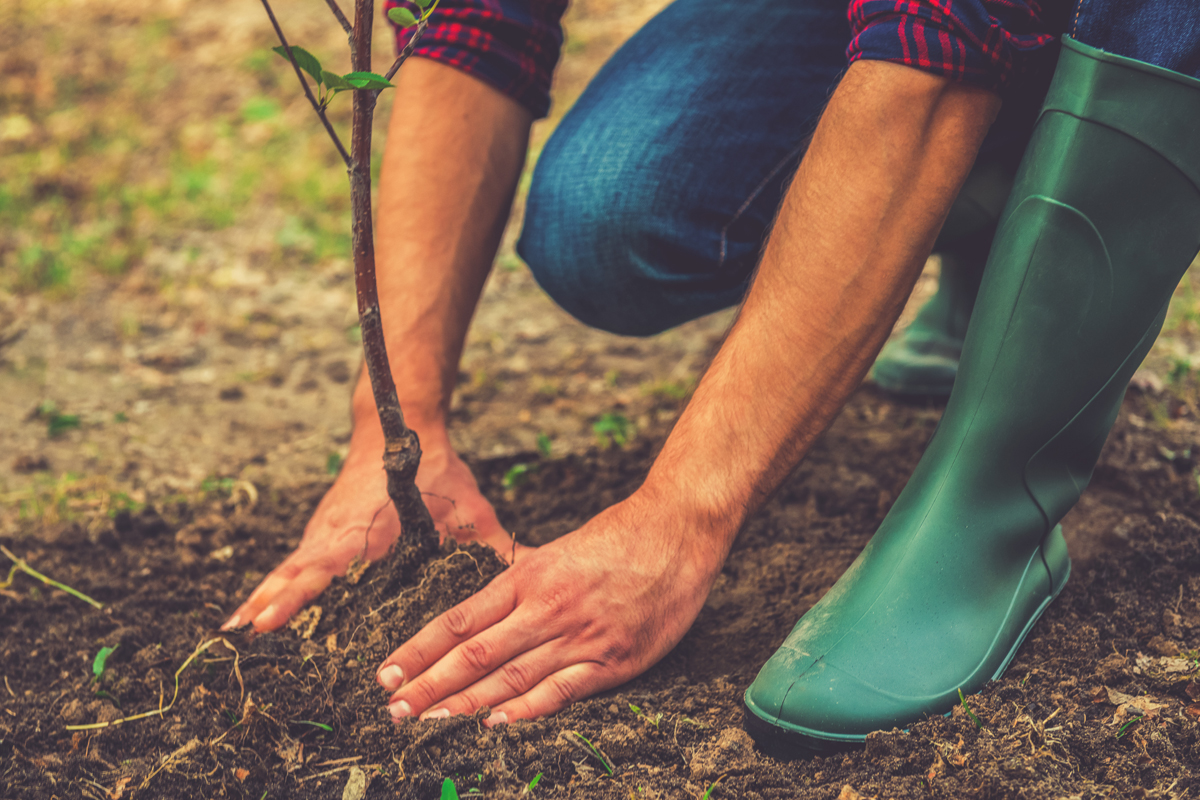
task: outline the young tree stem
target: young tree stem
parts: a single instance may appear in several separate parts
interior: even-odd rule
[[[377,94],[370,90],[354,90],[353,95],[351,150],[349,169],[353,220],[352,241],[358,309],[366,364],[385,440],[384,467],[388,476],[388,493],[398,513],[403,533],[421,545],[436,549],[439,535],[414,481],[421,453],[417,434],[406,426],[398,399],[385,344],[376,283],[371,200],[371,148],[373,115]],[[355,0],[355,17],[352,40],[352,67],[354,71],[371,71],[371,47],[374,0]]]

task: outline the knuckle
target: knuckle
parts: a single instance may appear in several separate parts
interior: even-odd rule
[[[460,655],[468,668],[478,671],[482,670],[489,671],[495,658],[495,647],[486,641],[475,638],[467,641],[460,645]]]
[[[471,629],[471,614],[460,605],[453,607],[444,613],[443,618],[443,625],[448,632],[457,638],[461,638],[467,636]]]
[[[418,680],[403,689],[404,699],[408,700],[413,708],[418,712],[431,706],[443,696],[429,681]]]
[[[497,676],[502,683],[514,696],[524,694],[534,684],[534,676],[530,666],[519,661],[510,661],[500,669]]]
[[[546,588],[539,596],[538,601],[544,614],[552,619],[557,619],[563,616],[573,605],[573,600],[569,588],[564,586],[555,586]]]
[[[574,680],[555,675],[546,679],[547,690],[552,700],[560,707],[570,705],[579,697],[579,688]]]

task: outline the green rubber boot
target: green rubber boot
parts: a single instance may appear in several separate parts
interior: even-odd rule
[[[958,367],[965,335],[997,223],[1012,186],[1013,174],[997,161],[976,164],[954,203],[933,250],[941,259],[941,269],[935,294],[924,304],[911,324],[884,347],[875,362],[872,376],[876,384],[888,392],[902,396],[945,398],[950,394]]]
[[[1075,503],[1088,481],[1131,376],[1157,337],[1172,292],[1200,246],[1200,80],[1091,48],[1066,38],[1052,86],[1017,175],[982,282],[957,381],[940,425],[908,484],[866,548],[826,596],[803,617],[745,693],[747,728],[767,751],[783,756],[825,753],[861,744],[870,731],[903,727],[927,715],[944,714],[959,702],[958,691],[970,694],[1001,675],[1031,627],[1066,582],[1070,564],[1058,522]]]

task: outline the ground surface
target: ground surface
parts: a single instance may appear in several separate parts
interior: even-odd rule
[[[936,409],[901,405],[863,389],[795,474],[744,532],[695,627],[665,661],[632,683],[547,720],[483,729],[474,718],[392,725],[372,666],[420,625],[494,576],[501,565],[483,549],[445,551],[427,559],[406,551],[391,574],[373,567],[320,597],[321,614],[278,634],[248,637],[214,633],[229,610],[295,542],[324,485],[197,505],[169,504],[122,515],[90,530],[68,523],[34,538],[0,538],[49,574],[107,604],[101,612],[21,576],[0,598],[5,682],[0,731],[4,797],[336,797],[363,776],[369,797],[437,798],[445,778],[490,797],[514,797],[540,773],[535,797],[698,797],[720,778],[711,796],[744,798],[1197,796],[1200,785],[1200,689],[1195,648],[1200,641],[1200,499],[1183,435],[1147,422],[1156,401],[1131,397],[1105,451],[1089,500],[1064,523],[1077,564],[1068,588],[1037,626],[1004,678],[967,700],[981,727],[962,709],[902,732],[874,734],[863,752],[805,762],[784,763],[757,754],[740,728],[740,695],[763,660],[852,560],[899,491],[938,419]],[[477,469],[504,522],[536,544],[555,537],[634,489],[650,463],[655,443],[646,438],[629,449],[549,460],[514,494],[500,485],[512,458],[480,462]],[[161,708],[164,713],[100,729],[67,729]],[[92,664],[100,647],[116,647],[97,679]],[[601,751],[613,774],[579,741],[581,735]]]
[[[938,406],[898,404],[866,385],[793,477],[745,531],[694,630],[659,666],[634,683],[549,720],[485,733],[473,720],[391,726],[372,678],[374,663],[426,619],[477,588],[499,567],[482,552],[412,555],[390,580],[373,570],[323,596],[316,626],[253,639],[226,637],[188,661],[240,599],[290,550],[346,449],[349,387],[359,363],[346,249],[348,222],[344,176],[274,55],[259,5],[245,2],[43,2],[0,7],[0,535],[1,543],[45,573],[104,602],[102,612],[20,574],[0,596],[0,797],[339,797],[358,766],[373,797],[437,798],[444,777],[494,798],[514,795],[540,772],[535,797],[699,797],[720,778],[712,797],[1200,796],[1199,686],[1192,657],[1200,645],[1200,552],[1196,444],[1200,314],[1193,268],[1110,439],[1091,490],[1064,524],[1075,563],[1073,578],[1002,680],[968,701],[982,728],[964,711],[915,726],[909,735],[878,735],[863,753],[789,765],[751,753],[739,731],[739,697],[759,665],[856,555],[903,485],[940,415]],[[590,332],[554,307],[511,253],[519,207],[472,329],[454,402],[456,444],[471,457],[506,526],[531,545],[565,533],[636,486],[731,317],[728,311],[645,341]],[[580,0],[572,8],[551,118],[535,129],[534,153],[602,60],[662,3]],[[276,7],[297,38],[332,63],[342,44],[321,3],[282,1]],[[632,443],[601,451],[592,425],[605,414],[627,418]],[[66,730],[161,708],[170,710],[112,728]],[[505,487],[503,477],[515,463],[538,466],[524,485]],[[117,646],[100,679],[92,674],[97,651]],[[593,741],[612,763],[612,776],[574,734]],[[390,58],[386,32],[379,32],[377,65]],[[932,261],[917,298],[930,292],[937,266]],[[1150,712],[1129,727],[1131,703]]]

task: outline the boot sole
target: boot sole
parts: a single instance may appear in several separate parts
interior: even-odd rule
[[[865,745],[866,735],[833,734],[777,721],[772,722],[761,716],[743,696],[743,727],[751,736],[762,753],[778,760],[791,760],[827,756],[858,749]],[[1062,551],[1064,562],[1056,567],[1046,564],[1050,575],[1061,574],[1059,581],[1029,620],[990,680],[997,680],[1003,675],[1029,633],[1045,611],[1059,595],[1069,579],[1071,571],[1071,563],[1062,541],[1061,526],[1056,525],[1041,547],[1044,559],[1046,549]],[[943,715],[950,716],[952,709]]]

